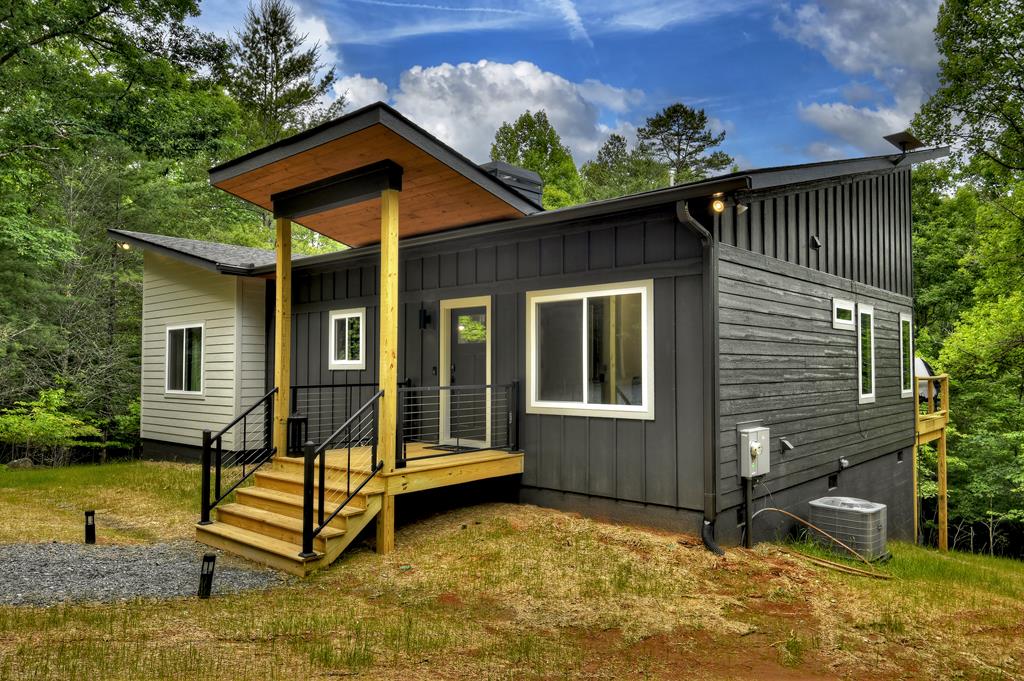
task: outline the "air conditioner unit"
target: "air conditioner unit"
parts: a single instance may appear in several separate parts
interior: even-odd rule
[[[809,502],[810,506],[810,522],[856,551],[869,560],[876,560],[887,555],[886,543],[887,539],[887,507],[883,504],[850,497],[823,497]],[[826,537],[815,532],[815,537],[825,545],[840,551],[845,551]]]

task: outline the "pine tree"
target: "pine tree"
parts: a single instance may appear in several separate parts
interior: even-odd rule
[[[668,171],[666,166],[653,158],[648,148],[642,145],[637,145],[630,149],[626,140],[622,135],[612,134],[599,150],[595,159],[584,164],[581,170],[584,198],[588,201],[607,199],[625,195],[638,193],[667,186],[668,182]]]
[[[339,96],[331,105],[325,106],[322,101],[336,81],[334,68],[329,68],[322,76],[321,47],[318,43],[305,51],[300,48],[307,36],[297,33],[295,11],[283,0],[260,0],[259,5],[249,5],[243,29],[231,43],[232,57],[225,74],[225,85],[249,120],[250,145],[255,148],[272,143],[288,135],[340,114],[345,105],[344,98]]]
[[[681,103],[674,103],[646,120],[646,124],[637,131],[638,142],[649,149],[654,158],[668,165],[670,169],[674,169],[676,183],[702,179],[714,172],[726,169],[733,163],[732,157],[721,151],[707,151],[721,144],[726,136],[725,130],[715,135],[708,127],[708,117],[703,109],[695,109]]]

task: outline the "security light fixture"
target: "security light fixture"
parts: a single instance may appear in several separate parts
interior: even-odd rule
[[[716,213],[720,214],[724,212],[726,207],[725,199],[718,197],[720,198],[713,198],[711,205],[711,209]]]
[[[216,554],[212,553],[207,553],[203,555],[198,593],[198,597],[202,599],[208,599],[211,594],[216,558]]]
[[[85,513],[85,544],[96,544],[95,510],[87,510]]]

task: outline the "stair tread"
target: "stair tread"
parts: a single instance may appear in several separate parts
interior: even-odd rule
[[[273,500],[301,507],[303,504],[303,496],[269,488],[252,486],[239,489],[236,497],[242,505],[245,505],[244,500],[246,496],[255,496],[270,500]],[[358,515],[364,512],[364,508],[346,506],[339,514],[349,516]],[[314,509],[318,508],[318,501],[316,495],[314,495]]]
[[[302,520],[240,503],[232,503],[218,508],[218,512],[222,510],[254,520],[301,533],[302,529]],[[346,531],[328,525],[321,530],[320,536],[326,539],[331,539],[343,536]]]
[[[261,479],[268,480],[273,480],[300,485],[304,485],[304,476],[300,474],[290,473],[286,471],[276,470],[260,470],[255,475],[257,482]],[[345,490],[344,484],[339,481],[333,481],[328,477],[326,481],[325,489],[333,491],[341,491]],[[377,491],[371,487],[375,481],[372,481],[359,493],[364,494],[371,494]],[[354,490],[363,480],[353,475],[352,486]],[[353,467],[353,474],[358,472]],[[314,478],[315,483],[319,478]],[[336,469],[336,471],[345,469]]]
[[[318,553],[315,559],[304,559],[299,556],[301,549],[300,545],[267,536],[257,532],[241,528],[221,522],[214,522],[210,524],[198,526],[199,531],[220,536],[298,563],[306,562],[319,558],[322,554]]]

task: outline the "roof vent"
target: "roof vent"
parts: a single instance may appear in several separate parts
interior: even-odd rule
[[[515,166],[502,161],[494,161],[480,165],[481,169],[524,197],[538,205],[541,205],[543,190],[543,181],[540,175],[536,172]]]

